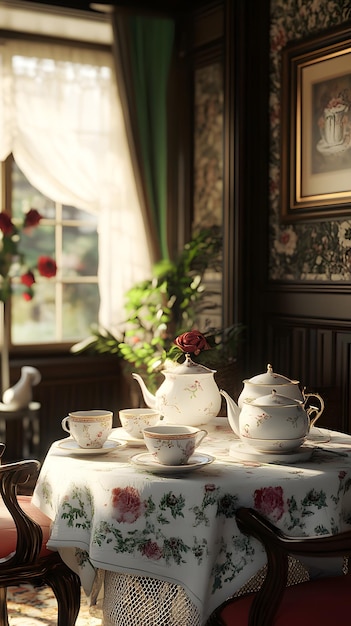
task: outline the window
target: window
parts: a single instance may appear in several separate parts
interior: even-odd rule
[[[91,325],[97,322],[99,308],[98,271],[98,250],[97,217],[84,211],[52,201],[33,187],[12,159],[8,159],[6,165],[10,174],[4,178],[11,184],[11,207],[13,220],[21,222],[25,212],[31,208],[37,209],[43,218],[38,226],[28,235],[21,235],[20,250],[31,265],[35,265],[38,257],[43,254],[55,258],[58,268],[56,277],[49,280],[44,278],[36,277],[35,294],[31,301],[25,301],[14,285],[14,293],[12,299],[11,333],[13,344],[35,344],[61,342],[73,342],[88,335]]]
[[[23,212],[35,207],[44,218],[27,240],[21,234],[21,247],[27,259],[45,255],[55,257],[58,269],[56,278],[36,280],[34,301],[25,301],[21,295],[14,295],[11,302],[12,345],[66,346],[88,336],[94,322],[115,333],[123,329],[125,294],[131,286],[150,275],[152,252],[139,201],[115,76],[111,45],[81,44],[61,38],[19,36],[18,31],[12,38],[7,31],[3,37],[0,52],[0,160],[4,168],[9,168],[5,181],[7,202],[0,208],[12,209],[13,219],[23,219]],[[56,18],[50,13],[47,17],[47,31],[51,33]],[[58,34],[71,32],[67,21],[67,30],[59,27]],[[5,17],[0,11],[0,28]],[[91,32],[89,26],[78,30]]]

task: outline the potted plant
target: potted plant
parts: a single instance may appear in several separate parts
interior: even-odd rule
[[[149,279],[139,282],[126,293],[125,309],[126,315],[120,335],[98,326],[92,328],[92,335],[85,340],[72,347],[73,352],[89,351],[102,354],[114,354],[122,359],[126,373],[141,371],[150,390],[155,391],[160,383],[160,372],[168,359],[177,360],[182,352],[173,343],[176,337],[196,327],[200,315],[210,316],[211,311],[218,309],[217,299],[220,293],[206,288],[205,274],[207,270],[221,271],[222,237],[219,229],[203,229],[196,233],[186,245],[175,261],[164,260],[154,265],[152,275]],[[243,328],[240,324],[224,329],[213,328],[208,317],[202,332],[213,350],[201,352],[198,356],[199,362],[215,369],[219,365],[236,359],[239,340],[242,335]]]

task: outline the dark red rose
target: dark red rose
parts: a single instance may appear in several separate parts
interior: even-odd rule
[[[9,215],[5,212],[1,212],[0,215],[0,229],[3,233],[5,235],[11,235],[14,231],[14,226]]]
[[[162,551],[158,544],[157,543],[150,540],[148,542],[144,544],[141,548],[141,553],[148,558],[154,560],[158,560],[163,557],[162,556]]]
[[[41,276],[48,278],[56,276],[57,268],[57,266],[55,260],[50,257],[45,256],[41,256],[38,260],[38,270]]]
[[[112,504],[114,511],[112,515],[118,522],[129,523],[134,523],[140,516],[144,514],[145,508],[145,504],[141,501],[139,492],[133,487],[128,486],[124,488],[116,488],[112,489]]]
[[[37,226],[42,218],[42,217],[39,212],[35,209],[30,209],[25,216],[23,227],[26,228]]]
[[[27,286],[27,287],[31,287],[35,282],[35,278],[33,272],[29,271],[28,272],[22,275],[21,278],[21,283]]]
[[[206,484],[205,487],[205,491],[207,492],[211,492],[216,490],[216,486],[213,484]]]
[[[179,347],[184,353],[192,353],[198,355],[201,351],[210,349],[210,346],[202,333],[196,330],[192,330],[184,333],[178,336],[173,343]]]
[[[281,518],[284,512],[283,488],[279,486],[278,487],[266,487],[255,491],[254,498],[254,506],[259,512],[268,517],[275,522]]]

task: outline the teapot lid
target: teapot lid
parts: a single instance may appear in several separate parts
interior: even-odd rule
[[[186,353],[184,363],[178,364],[174,367],[165,369],[164,372],[165,374],[170,373],[177,375],[193,375],[214,374],[216,370],[212,370],[201,364],[193,362],[190,356],[190,354]]]
[[[248,380],[242,382],[247,382],[251,383],[269,385],[275,386],[281,384],[287,384],[296,383],[299,381],[293,381],[286,377],[282,375],[273,372],[272,364],[268,364],[266,373],[256,375]]]
[[[255,398],[254,400],[250,401],[251,405],[263,407],[264,406],[272,406],[270,407],[279,406],[296,406],[304,404],[302,401],[296,399],[292,399],[288,397],[278,394],[273,388],[271,394]]]

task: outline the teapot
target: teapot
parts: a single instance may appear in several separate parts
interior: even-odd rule
[[[295,380],[291,380],[285,376],[274,372],[271,364],[268,364],[266,373],[256,375],[249,379],[243,381],[244,387],[238,398],[238,405],[241,409],[245,400],[252,400],[270,393],[274,387],[277,392],[280,395],[303,402],[306,411],[310,419],[310,426],[312,427],[322,414],[324,409],[324,402],[322,398],[319,394],[314,392],[308,393],[300,390],[299,381]]]
[[[310,426],[310,421],[302,401],[279,395],[274,388],[269,395],[243,401],[241,410],[225,391],[221,390],[220,392],[227,402],[227,411],[229,423],[236,435],[245,442],[255,446],[254,440],[274,440],[291,441],[291,448],[296,447],[296,442],[304,438],[308,433]]]
[[[154,395],[148,390],[142,377],[136,373],[132,373],[132,376],[140,385],[144,400],[147,406],[156,410],[163,416],[165,423],[174,424],[182,424],[190,426],[196,426],[208,423],[214,417],[218,415],[221,407],[221,396],[214,378],[216,371],[199,364],[193,362],[189,354],[185,354],[185,362],[170,369],[163,370],[164,380]]]

